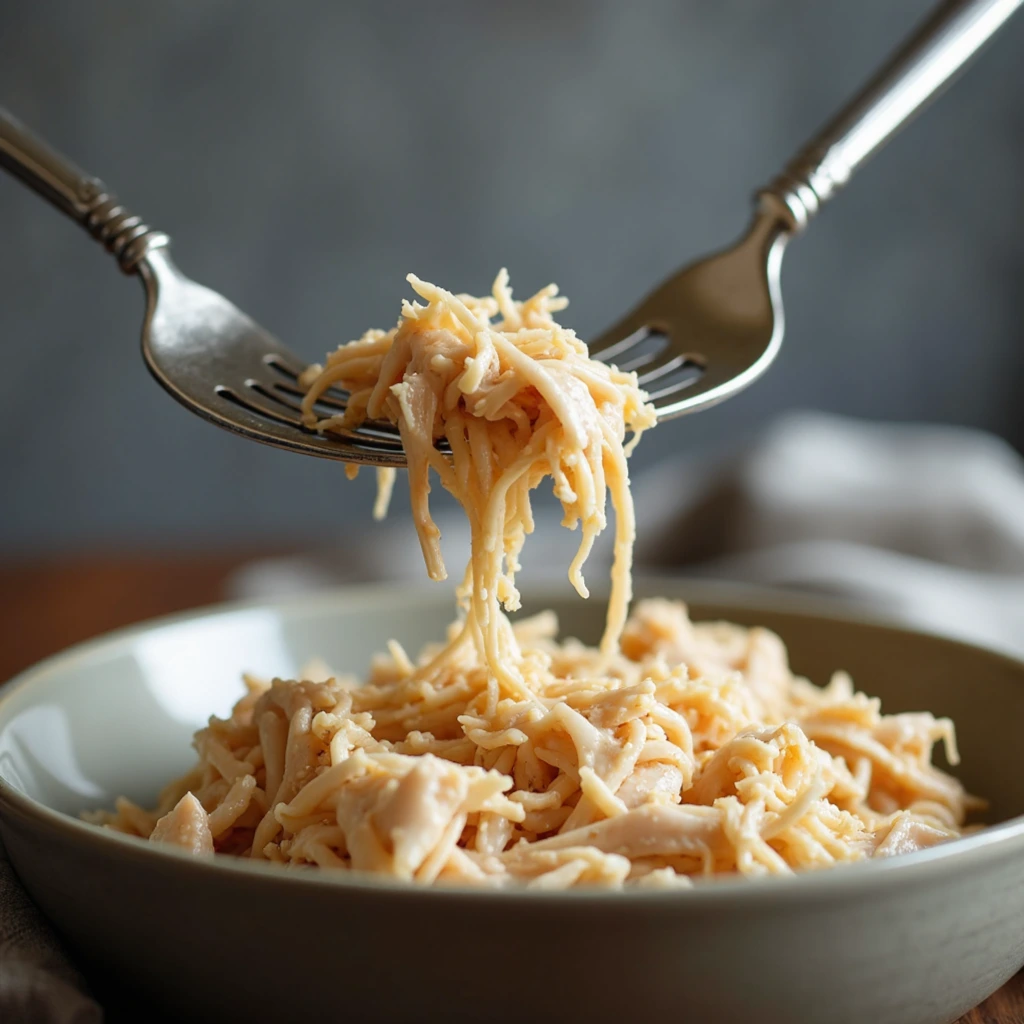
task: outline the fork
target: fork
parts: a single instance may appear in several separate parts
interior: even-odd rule
[[[687,267],[660,285],[623,319],[589,345],[593,356],[625,370],[635,370],[662,421],[705,408],[734,395],[762,375],[776,356],[784,334],[779,270],[785,245],[849,179],[854,171],[950,81],[1024,0],[958,0],[942,4],[842,112],[819,133],[757,197],[754,219],[746,235],[734,247]],[[221,427],[276,447],[349,462],[399,467],[406,463],[400,440],[393,425],[369,422],[353,430],[317,434],[301,422],[299,376],[306,365],[224,297],[184,276],[168,254],[169,237],[132,214],[99,180],[84,174],[0,107],[0,165],[77,221],[108,248],[125,272],[142,278],[147,300],[142,339],[143,358],[160,385],[189,409]],[[317,402],[325,415],[344,411],[347,395],[334,389]]]

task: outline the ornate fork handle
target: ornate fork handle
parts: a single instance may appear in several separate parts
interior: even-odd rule
[[[148,227],[139,216],[132,214],[100,180],[85,174],[71,162],[53,150],[6,111],[0,107],[0,164],[70,217],[80,223],[116,257],[125,273],[135,272],[141,259],[151,250],[169,245],[169,236]]]
[[[810,141],[760,195],[779,214],[792,232],[801,231],[822,205],[847,183],[854,171],[930,101],[940,93],[1021,4],[1022,0],[952,0],[942,4],[851,102]]]

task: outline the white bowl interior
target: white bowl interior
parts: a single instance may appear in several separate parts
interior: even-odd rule
[[[245,691],[241,674],[293,677],[314,654],[343,672],[366,673],[373,653],[383,650],[392,634],[407,638],[411,650],[440,635],[453,614],[436,595],[404,600],[397,620],[390,612],[397,595],[368,593],[351,598],[294,603],[284,613],[261,608],[221,611],[128,633],[85,645],[32,670],[32,684],[9,695],[0,712],[0,779],[51,809],[74,815],[85,809],[109,806],[118,794],[147,804],[170,779],[186,771],[195,760],[190,737],[213,714],[224,716]]]

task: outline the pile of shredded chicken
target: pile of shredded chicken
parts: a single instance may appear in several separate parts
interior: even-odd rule
[[[421,674],[439,652],[428,648],[414,665],[397,645],[377,661],[365,685],[346,678],[265,684],[253,681],[227,721],[215,718],[195,738],[201,760],[195,770],[168,788],[152,813],[121,800],[107,823],[123,831],[177,844],[198,853],[218,851],[291,864],[375,872],[423,883],[439,881],[497,886],[518,882],[548,889],[580,885],[688,885],[693,876],[781,873],[919,849],[958,835],[968,801],[959,783],[930,763],[933,744],[942,739],[950,761],[956,761],[952,724],[927,714],[882,715],[878,700],[853,691],[849,678],[838,673],[824,689],[791,675],[782,642],[767,630],[691,623],[680,603],[650,601],[639,604],[612,659],[576,642],[557,643],[551,614],[525,620],[515,627],[532,694],[490,702],[487,671],[471,646],[461,647],[434,681]]]
[[[226,721],[215,717],[194,738],[200,761],[193,771],[167,788],[152,812],[121,798],[113,811],[89,815],[96,823],[199,853],[221,852],[286,864],[371,872],[416,882],[545,887],[688,886],[696,876],[781,873],[919,849],[957,836],[972,802],[955,779],[931,764],[933,746],[943,740],[949,762],[957,761],[952,722],[925,713],[886,715],[840,673],[823,689],[792,675],[782,641],[767,630],[691,622],[681,603],[643,601],[627,621],[634,526],[626,466],[627,438],[652,425],[654,415],[634,377],[589,359],[585,345],[551,316],[564,305],[552,286],[522,303],[513,300],[503,271],[488,299],[457,296],[410,277],[427,306],[406,302],[399,325],[342,347],[306,376],[308,421],[322,430],[356,427],[367,417],[397,424],[408,456],[414,517],[431,577],[444,578],[436,527],[427,508],[430,469],[462,503],[471,524],[472,556],[459,594],[462,614],[444,643],[426,648],[415,661],[394,641],[363,684],[320,668],[299,681],[247,679],[248,691]],[[603,527],[608,494],[616,511],[616,556],[605,633],[599,648],[558,639],[551,613],[513,623],[503,614],[520,604],[514,581],[520,552],[531,528],[530,491],[549,477],[569,527],[582,524],[580,546],[568,574],[583,596],[582,563]],[[349,391],[348,411],[341,417],[317,417],[316,400],[332,385]],[[379,506],[386,503],[392,479],[383,476]]]

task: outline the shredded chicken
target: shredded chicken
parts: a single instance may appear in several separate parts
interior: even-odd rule
[[[390,421],[398,427],[408,462],[413,517],[430,578],[443,581],[447,575],[440,551],[440,532],[429,512],[430,470],[461,503],[471,524],[471,561],[459,594],[468,612],[463,630],[476,638],[503,693],[525,693],[516,658],[507,656],[512,637],[499,605],[512,612],[520,606],[514,579],[526,536],[533,530],[530,492],[548,477],[563,508],[565,527],[581,526],[581,542],[569,568],[569,580],[582,597],[589,596],[581,571],[595,540],[606,526],[606,498],[610,494],[616,515],[615,553],[603,651],[615,649],[627,614],[635,526],[626,459],[644,431],[657,420],[633,374],[590,359],[585,344],[552,316],[568,304],[552,284],[525,301],[514,301],[505,269],[501,271],[488,298],[457,295],[408,275],[415,292],[428,304],[404,302],[400,323],[390,331],[373,330],[329,355],[325,366],[312,365],[301,381],[308,388],[303,404],[306,423],[323,431],[357,428],[365,419]],[[319,416],[315,402],[332,386],[350,392],[345,413]],[[374,515],[383,516],[393,484],[393,470],[378,471],[379,493]],[[451,449],[451,461],[435,447],[443,439]]]
[[[202,805],[192,793],[186,793],[170,810],[156,821],[149,836],[150,840],[180,847],[194,854],[214,853],[214,841],[207,814]]]
[[[767,630],[691,621],[682,603],[643,601],[627,621],[633,529],[624,440],[651,425],[654,416],[634,376],[590,360],[582,342],[552,318],[565,305],[551,286],[524,302],[514,302],[503,271],[488,299],[458,296],[410,277],[425,305],[406,303],[398,327],[343,346],[304,378],[308,422],[322,430],[353,427],[368,417],[397,423],[408,457],[414,519],[430,576],[446,575],[428,502],[431,469],[462,504],[471,525],[472,556],[459,593],[462,615],[445,640],[411,657],[394,641],[362,685],[317,663],[298,680],[247,681],[248,691],[226,721],[215,717],[196,734],[197,766],[166,789],[153,812],[122,799],[90,820],[146,839],[291,865],[376,873],[413,882],[562,889],[575,886],[684,888],[706,876],[779,874],[917,850],[959,835],[974,799],[931,761],[936,742],[957,763],[952,723],[925,713],[886,715],[841,672],[823,689],[791,674],[782,640]],[[550,612],[513,623],[503,613],[519,607],[514,574],[531,525],[530,491],[550,476],[568,527],[582,524],[581,541],[568,576],[585,597],[581,568],[595,537],[604,528],[607,493],[616,509],[616,552],[605,632],[598,648],[558,638],[555,617]],[[318,416],[316,401],[332,385],[349,390],[348,410],[342,417]],[[383,470],[375,515],[383,515],[394,474]],[[447,440],[450,458],[435,446]]]
[[[227,720],[214,719],[195,738],[202,759],[194,772],[169,788],[152,814],[125,802],[105,823],[150,838],[278,862],[374,872],[421,883],[450,882],[489,886],[679,886],[691,878],[731,872],[757,876],[903,853],[957,836],[972,801],[956,780],[929,763],[933,744],[942,740],[955,764],[952,724],[927,714],[882,715],[877,701],[856,692],[841,673],[824,689],[791,675],[782,643],[772,634],[719,623],[692,624],[680,603],[640,602],[626,629],[624,649],[611,658],[573,641],[557,643],[551,614],[516,623],[530,695],[492,702],[488,668],[471,645],[456,650],[443,677],[428,681],[418,673],[436,661],[439,648],[429,646],[413,664],[399,648],[379,657],[363,686],[351,680],[255,682]],[[193,841],[205,825],[212,847]]]

